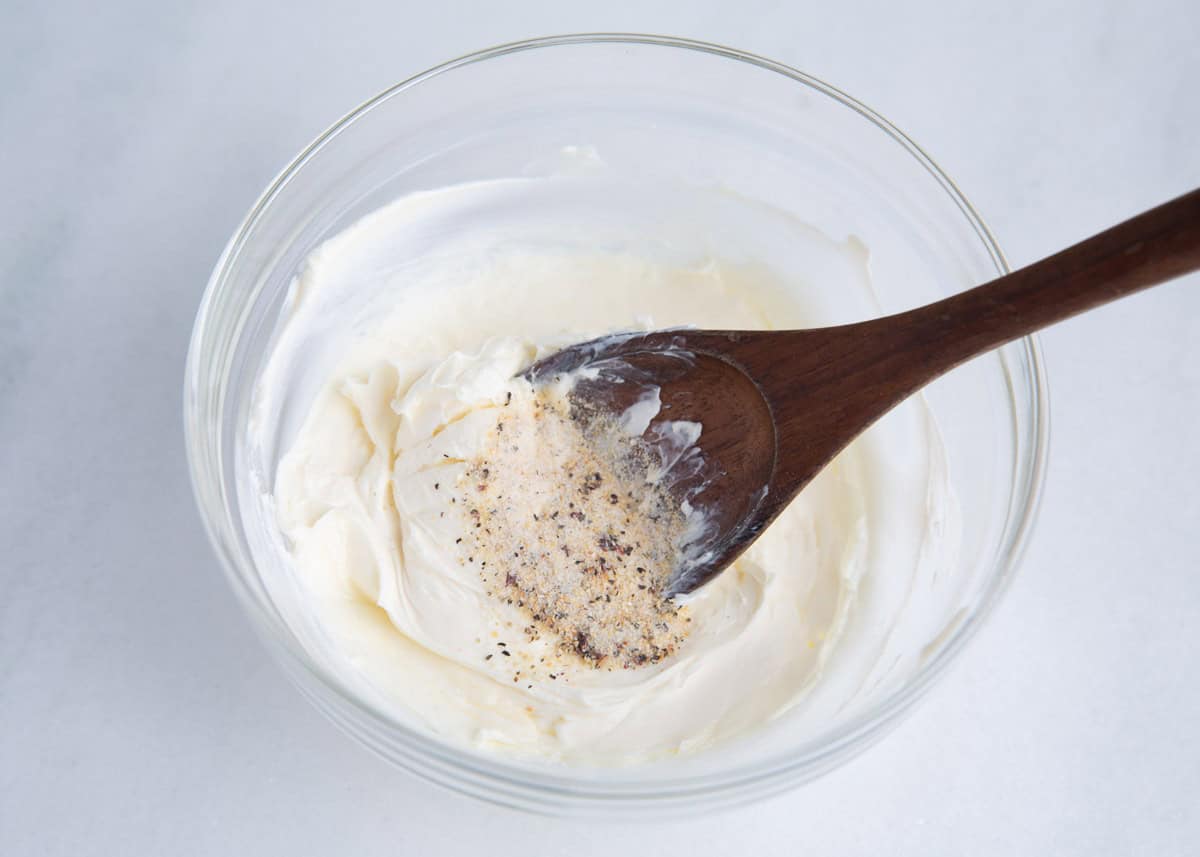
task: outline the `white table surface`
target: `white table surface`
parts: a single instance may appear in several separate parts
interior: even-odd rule
[[[1200,279],[1194,276],[1062,325],[1044,336],[1054,406],[1051,463],[1041,522],[1018,580],[989,624],[919,710],[883,743],[813,785],[760,805],[690,822],[628,827],[537,819],[458,798],[392,769],[339,733],[298,697],[259,645],[218,571],[192,503],[183,453],[180,379],[192,318],[209,270],[237,221],[278,168],[337,116],[387,85],[461,52],[532,35],[600,29],[663,32],[729,43],[787,62],[829,80],[882,111],[928,149],[977,205],[1016,265],[1200,184],[1200,7],[1192,0],[978,3],[608,2],[588,5],[554,2],[108,2],[9,0],[0,16],[0,535],[0,855],[605,854],[1195,854],[1200,846],[1200,494]]]

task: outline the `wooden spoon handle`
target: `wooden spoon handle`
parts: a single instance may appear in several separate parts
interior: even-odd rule
[[[1096,235],[1047,258],[988,283],[933,304],[868,324],[886,324],[889,330],[908,330],[903,338],[922,360],[914,363],[913,390],[972,357],[1077,314],[1200,268],[1200,188]]]
[[[720,351],[738,362],[755,379],[771,407],[776,430],[780,468],[772,484],[772,503],[780,507],[850,440],[895,405],[957,365],[994,348],[1076,314],[1200,268],[1200,190],[1195,190],[1023,269],[947,299],[903,313],[838,327],[759,334],[724,334]],[[805,355],[801,370],[797,371],[797,360],[786,355]]]

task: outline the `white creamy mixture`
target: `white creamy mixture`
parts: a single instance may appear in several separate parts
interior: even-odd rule
[[[760,329],[808,326],[833,321],[804,299],[805,289],[747,264],[723,262],[714,252],[685,260],[605,247],[593,252],[528,239],[528,234],[425,237],[418,253],[400,237],[456,208],[483,206],[505,189],[476,184],[406,198],[364,219],[314,252],[296,283],[269,363],[259,382],[250,437],[269,461],[274,444],[285,452],[275,473],[256,470],[258,498],[283,535],[273,550],[301,586],[302,600],[350,683],[362,684],[400,718],[450,741],[508,754],[577,763],[628,764],[691,752],[755,729],[784,715],[814,724],[844,708],[910,656],[885,654],[910,591],[931,581],[953,558],[953,515],[937,433],[920,398],[907,403],[853,445],[819,476],[732,567],[687,600],[692,631],[671,657],[630,670],[569,663],[553,680],[519,663],[536,664],[551,642],[526,642],[519,630],[527,621],[516,607],[486,594],[480,570],[463,562],[457,544],[468,524],[453,496],[485,436],[528,363],[564,345],[618,330],[683,326]],[[871,311],[865,253],[853,243],[811,238],[850,272],[840,284],[865,316]]]

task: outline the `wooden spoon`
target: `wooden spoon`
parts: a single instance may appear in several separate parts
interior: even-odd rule
[[[659,388],[661,409],[649,432],[665,421],[688,420],[700,423],[703,468],[672,486],[708,519],[709,532],[673,573],[668,595],[691,592],[715,576],[741,554],[805,485],[859,434],[907,397],[959,364],[997,347],[1069,317],[1200,268],[1200,188],[1027,267],[939,302],[895,315],[837,327],[769,332],[751,331],[669,330],[606,337],[566,348],[533,365],[525,374],[536,383],[575,369],[590,368],[571,395],[621,413],[653,387]]]

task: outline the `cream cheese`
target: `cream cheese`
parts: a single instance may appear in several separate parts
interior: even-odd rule
[[[456,544],[468,524],[452,497],[497,411],[522,382],[513,380],[530,363],[564,345],[616,331],[681,326],[758,329],[810,326],[837,319],[804,299],[805,287],[718,252],[661,254],[641,248],[563,246],[502,230],[441,237],[414,255],[401,239],[455,206],[481,209],[514,186],[490,182],[407,197],[363,219],[313,253],[298,280],[256,395],[251,439],[269,454],[275,443],[287,448],[275,472],[257,472],[258,496],[283,535],[275,547],[350,683],[363,683],[400,718],[453,743],[511,755],[586,764],[631,764],[699,750],[787,716],[814,724],[845,707],[896,664],[885,655],[893,618],[913,587],[927,585],[953,558],[954,513],[936,429],[919,397],[907,403],[851,446],[803,492],[732,567],[686,600],[692,629],[675,655],[634,669],[569,665],[552,680],[535,670],[514,681],[514,657],[536,663],[553,641],[525,642],[519,610],[487,594],[479,570],[461,561]],[[871,311],[865,253],[857,243],[809,236],[815,273],[841,270],[845,301]],[[624,415],[631,430],[648,424],[659,404],[647,398]],[[305,413],[294,427],[282,425],[289,410]]]

